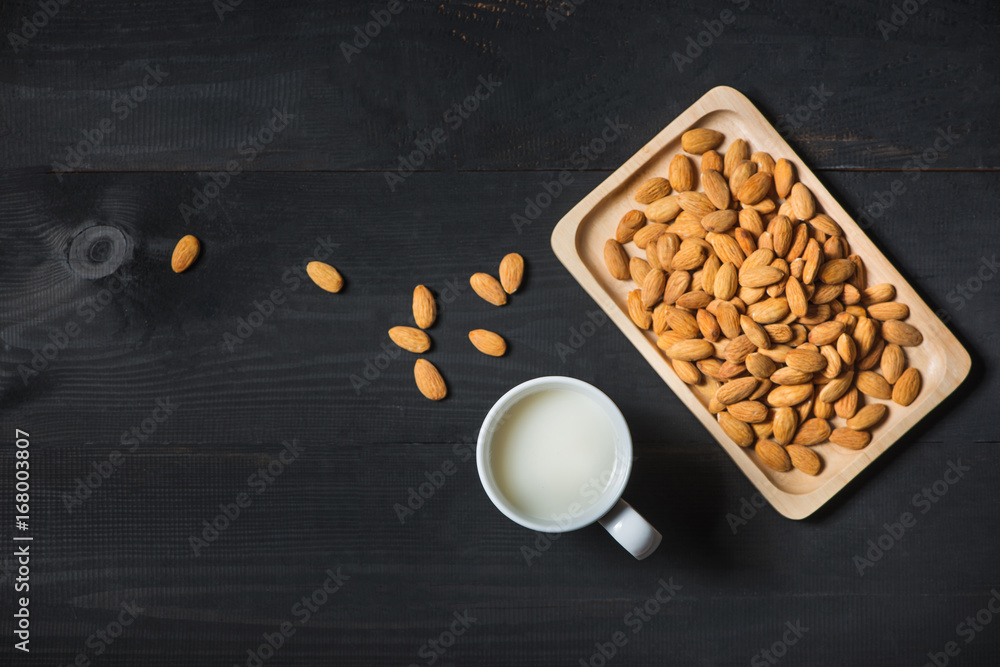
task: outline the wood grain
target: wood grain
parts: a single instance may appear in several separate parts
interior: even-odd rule
[[[589,162],[592,169],[614,169],[713,85],[731,85],[745,92],[815,168],[903,169],[932,145],[939,126],[977,138],[955,146],[933,164],[935,169],[1000,168],[1000,131],[989,119],[1000,98],[987,64],[998,60],[999,9],[991,3],[938,2],[926,5],[884,40],[877,21],[890,18],[892,5],[859,8],[852,2],[829,2],[814,14],[784,0],[762,0],[739,12],[744,3],[676,1],[667,9],[656,3],[594,4],[551,26],[546,14],[559,6],[546,0],[437,3],[413,0],[349,63],[340,49],[378,6],[313,0],[282,5],[244,2],[221,19],[207,0],[136,1],[124,12],[116,0],[98,0],[85,6],[67,6],[22,50],[4,49],[0,157],[7,168],[50,166],[105,117],[117,126],[85,160],[84,170],[220,170],[231,159],[242,160],[239,144],[266,120],[273,105],[284,107],[297,118],[248,169],[390,170],[434,128],[443,127],[449,138],[419,170],[554,169],[574,166],[607,117],[620,117],[630,134]],[[476,90],[478,76],[493,74],[504,85],[457,129],[443,120],[444,112]],[[170,75],[123,120],[110,108],[119,94],[141,83],[146,65],[161,65]],[[691,64],[674,62],[725,8],[737,17]],[[6,4],[1,24],[14,27],[36,6],[27,0]]]
[[[755,1],[690,67],[679,73],[670,58],[734,2],[584,3],[553,31],[545,15],[557,2],[412,2],[349,64],[339,46],[387,3],[241,2],[221,22],[210,0],[66,3],[25,48],[15,52],[5,37],[40,5],[22,0],[0,4],[0,158],[0,423],[32,433],[32,654],[0,644],[0,664],[70,665],[80,653],[94,665],[237,665],[284,621],[295,621],[295,633],[266,665],[425,665],[420,649],[466,608],[479,620],[434,664],[523,665],[579,664],[621,630],[628,636],[613,664],[747,664],[798,618],[811,629],[784,659],[802,665],[923,663],[955,636],[955,625],[984,606],[996,581],[996,404],[1000,350],[997,281],[972,283],[994,255],[998,174],[996,108],[997,8],[990,3],[928,2],[886,41],[875,24],[893,8],[836,1],[818,5],[772,0]],[[958,335],[975,360],[970,380],[814,516],[793,524],[771,510],[725,453],[552,255],[549,238],[555,223],[676,115],[716,84],[743,89],[856,219],[899,180],[908,192],[865,232]],[[665,536],[665,548],[638,565],[596,526],[552,540],[513,525],[490,505],[466,456],[485,412],[505,389],[540,374],[564,374],[593,382],[624,408],[637,455],[626,496]],[[415,391],[408,354],[395,359],[358,392],[349,380],[379,358],[388,327],[409,320],[411,290],[418,281],[454,298],[442,306],[430,354],[449,382],[450,398],[433,405]],[[399,158],[490,73],[504,82],[394,193],[385,183]],[[199,557],[188,542],[290,438],[306,448]],[[500,310],[460,288],[473,270],[491,270],[511,250],[527,258],[526,285]],[[152,415],[157,398],[174,400],[176,408],[72,514],[63,500]],[[284,280],[327,237],[348,284],[339,296]],[[76,173],[56,178],[51,165],[107,116],[117,123]],[[908,510],[918,523],[861,577],[853,560]],[[116,95],[140,83],[147,64],[171,73],[125,120],[110,110]],[[305,624],[291,610],[339,566],[351,579]],[[251,160],[238,149],[280,103],[296,118]],[[185,219],[178,208],[233,159],[243,171],[201,210]],[[25,385],[17,370],[71,321],[80,333]],[[456,472],[402,525],[394,508],[449,461]],[[277,288],[286,300],[231,353],[222,341]],[[623,621],[670,577],[684,589],[636,632]],[[87,638],[113,621],[130,599],[145,610],[99,657]],[[205,252],[190,272],[177,277],[168,269],[172,245],[187,232],[202,238]],[[912,499],[940,479],[951,461],[972,469],[924,514]],[[486,359],[468,344],[467,331],[480,326],[503,333],[511,348],[502,360]],[[965,138],[924,172],[903,171],[950,125]],[[991,664],[1000,644],[992,625],[961,649],[962,664]],[[561,193],[525,225],[512,222],[563,170],[570,176]],[[579,150],[617,116],[629,129],[582,165]],[[10,498],[14,447],[0,446],[0,495]],[[3,636],[11,638],[14,593],[1,596]],[[0,553],[0,584],[9,592],[14,558]],[[807,109],[814,85],[834,92],[820,109]],[[113,256],[121,276],[101,275]]]

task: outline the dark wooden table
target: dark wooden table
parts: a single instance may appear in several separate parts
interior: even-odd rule
[[[1000,657],[997,410],[1000,351],[997,200],[1000,195],[1000,9],[991,2],[600,2],[364,3],[180,0],[157,2],[35,0],[0,4],[4,41],[0,65],[0,288],[2,407],[3,664],[20,665],[897,665],[994,665]],[[562,215],[706,90],[725,83],[755,102],[962,339],[974,359],[974,372],[958,391],[817,515],[799,523],[779,517],[613,325],[577,338],[595,305],[554,258],[548,236]],[[596,526],[552,539],[512,524],[490,504],[478,480],[473,453],[478,425],[496,398],[518,382],[548,373],[579,377],[605,390],[623,409],[634,435],[637,456],[626,496],[664,533],[664,545],[647,561],[635,562]],[[385,330],[409,321],[410,291],[419,282],[434,288],[443,300],[430,358],[442,369],[452,393],[440,405],[423,399],[412,384],[412,355],[394,351]],[[526,256],[527,283],[506,308],[492,308],[468,290],[467,278],[514,250]],[[15,530],[16,428],[30,434],[30,526]],[[327,295],[299,277],[306,260],[319,256],[340,268],[348,283],[341,295]],[[478,326],[501,332],[511,344],[505,359],[489,359],[470,348],[465,332]],[[203,239],[204,256],[180,277],[168,269],[172,247],[187,232]],[[564,168],[572,181],[526,224],[517,218]],[[15,613],[29,596],[30,655],[14,649]],[[625,127],[600,153],[581,153],[608,121]],[[19,592],[16,549],[28,544],[30,592]],[[941,132],[957,137],[944,153],[933,148]],[[905,511],[916,523],[899,530]]]

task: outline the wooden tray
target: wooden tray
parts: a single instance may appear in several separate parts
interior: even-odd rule
[[[556,256],[624,333],[655,370],[704,425],[771,504],[786,517],[799,520],[813,513],[963,382],[972,365],[968,352],[876,247],[766,119],[744,95],[729,87],[716,87],[704,95],[570,211],[556,226],[551,239]],[[925,338],[921,346],[906,348],[908,363],[921,371],[923,381],[920,396],[907,408],[891,403],[888,418],[872,430],[872,441],[863,451],[846,451],[828,442],[815,448],[825,462],[820,474],[813,478],[797,470],[781,474],[760,465],[752,448],[742,449],[726,436],[707,409],[707,397],[679,380],[656,345],[655,333],[637,328],[628,317],[626,301],[631,281],[617,281],[608,274],[602,255],[606,240],[613,237],[618,221],[629,209],[640,208],[630,197],[640,183],[653,176],[666,176],[670,159],[681,151],[680,138],[683,132],[696,126],[720,130],[726,137],[718,152],[723,153],[735,138],[745,138],[752,151],[768,151],[776,160],[784,156],[796,165],[798,179],[812,190],[819,208],[839,223],[852,250],[865,261],[869,284],[888,282],[896,287],[898,300],[907,304],[912,312],[907,321],[919,328]],[[630,243],[625,247],[632,257],[641,252]],[[831,419],[834,428],[843,425],[843,419]]]

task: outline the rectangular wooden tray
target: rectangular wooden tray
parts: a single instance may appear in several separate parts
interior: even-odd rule
[[[802,519],[818,509],[962,383],[971,368],[970,356],[961,344],[876,247],[754,105],[741,93],[729,87],[715,87],[703,96],[572,209],[555,227],[551,240],[556,256],[702,423],[778,512],[791,519]],[[907,362],[922,372],[922,392],[908,408],[890,402],[888,418],[872,430],[872,442],[862,451],[846,451],[828,442],[815,448],[825,463],[820,475],[812,477],[796,470],[782,474],[760,465],[752,448],[742,449],[726,436],[707,409],[708,397],[679,380],[656,344],[655,333],[637,328],[628,317],[626,302],[628,290],[636,288],[630,281],[617,281],[607,273],[602,253],[607,238],[613,238],[618,221],[629,210],[640,207],[630,197],[640,183],[654,176],[667,176],[669,160],[681,151],[681,133],[696,126],[715,129],[726,135],[720,153],[736,138],[746,139],[752,151],[766,151],[776,159],[784,157],[796,164],[798,179],[813,192],[819,208],[839,223],[852,251],[863,258],[868,274],[868,285],[889,282],[896,287],[898,300],[907,304],[911,312],[908,322],[920,329],[925,339],[921,346],[906,348]],[[631,257],[643,252],[631,244],[626,245]],[[834,428],[844,423],[837,417],[831,421]]]

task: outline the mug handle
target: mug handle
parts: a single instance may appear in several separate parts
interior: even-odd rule
[[[638,560],[644,559],[653,553],[662,541],[662,535],[623,499],[619,499],[613,508],[599,520],[600,524],[627,550]]]

